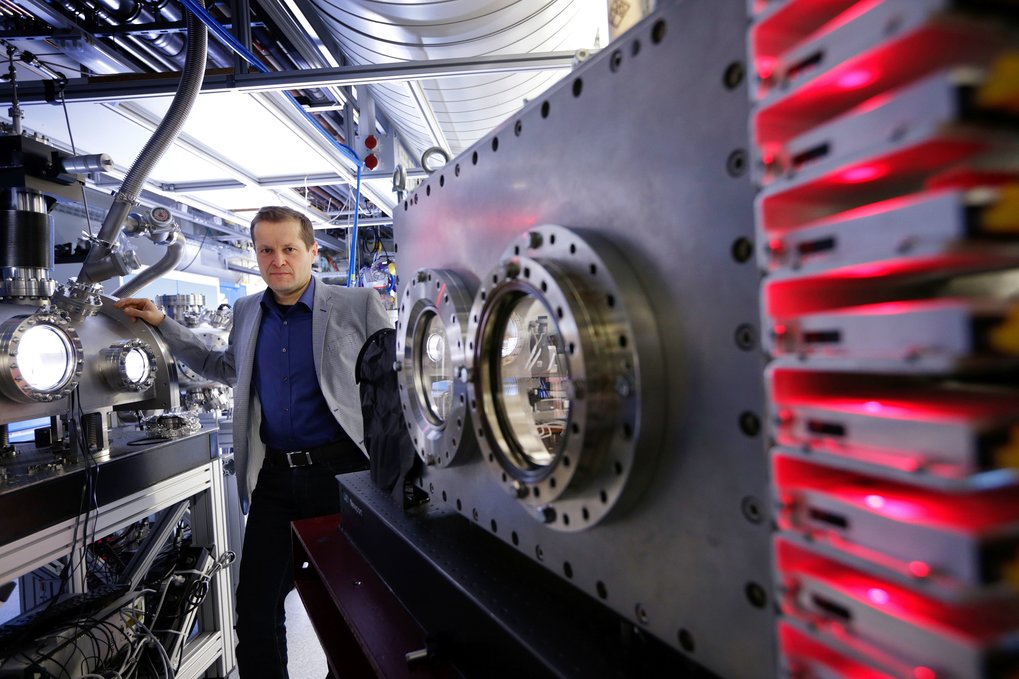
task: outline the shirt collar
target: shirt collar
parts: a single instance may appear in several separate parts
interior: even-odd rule
[[[309,311],[313,310],[316,281],[312,274],[308,285],[295,304],[301,304]],[[264,309],[282,311],[271,289],[266,288],[263,293],[261,300],[261,305]]]

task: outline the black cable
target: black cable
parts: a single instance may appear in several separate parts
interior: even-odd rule
[[[178,270],[186,271],[196,260],[199,256],[203,248],[207,238],[208,234],[208,229],[207,228],[205,234],[203,234],[201,243],[200,244],[198,250],[190,262],[186,266]]]
[[[72,154],[77,155],[76,145],[74,140],[72,128],[70,122],[64,94],[64,85],[66,85],[66,78],[65,81],[59,84],[59,94],[71,146]],[[83,181],[79,186],[83,202],[87,227],[90,237],[94,237],[89,207]]]

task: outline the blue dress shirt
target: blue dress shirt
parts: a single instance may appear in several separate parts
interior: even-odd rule
[[[261,404],[262,415],[261,438],[267,446],[283,450],[308,449],[349,438],[334,417],[321,391],[313,360],[312,326],[315,282],[313,277],[296,304],[281,308],[270,289],[266,289],[261,299],[262,313],[257,342],[253,374],[253,382]]]

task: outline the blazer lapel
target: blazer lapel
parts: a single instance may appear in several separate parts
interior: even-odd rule
[[[332,309],[333,297],[323,290],[325,285],[316,280],[313,309],[312,330],[313,352],[313,358],[316,374],[321,378],[321,371],[322,359],[325,350],[326,334]]]

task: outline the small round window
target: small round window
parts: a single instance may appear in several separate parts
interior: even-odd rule
[[[148,354],[139,348],[132,348],[125,353],[124,362],[124,376],[127,381],[132,384],[140,384],[147,380],[149,376],[151,364]]]
[[[403,285],[396,341],[401,403],[410,439],[419,457],[429,465],[443,467],[464,459],[477,449],[467,409],[464,350],[467,345],[465,334],[472,296],[466,282],[455,271],[421,269]]]
[[[40,324],[26,329],[17,348],[15,358],[23,379],[28,387],[39,392],[54,392],[64,387],[72,376],[77,358],[71,344],[71,340],[63,330],[51,325]]]
[[[511,438],[511,463],[524,470],[548,467],[554,462],[567,424],[570,403],[566,390],[569,374],[562,338],[554,316],[539,299],[528,294],[522,294],[507,302],[503,323],[498,326],[502,332],[503,360],[494,385],[502,404],[499,415],[505,420],[505,431]],[[512,344],[520,347],[519,351],[506,352],[505,347]]]
[[[420,345],[422,350],[418,354],[420,358],[419,373],[422,383],[420,392],[430,415],[440,423],[445,422],[453,403],[453,363],[446,335],[446,326],[437,314],[428,312],[419,322],[422,326]]]

